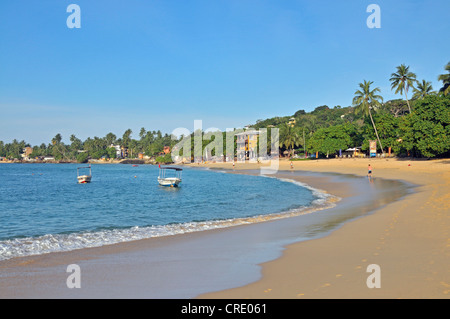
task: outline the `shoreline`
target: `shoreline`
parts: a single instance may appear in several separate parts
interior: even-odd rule
[[[328,209],[334,206],[342,199],[322,190],[314,188],[297,180],[291,178],[291,176],[285,176],[284,178],[278,177],[268,177],[275,178],[287,183],[292,183],[300,187],[310,190],[316,198],[308,206],[304,206],[293,209],[288,209],[275,213],[211,220],[186,222],[180,223],[161,225],[158,232],[158,226],[136,226],[123,229],[111,229],[111,233],[124,231],[127,232],[136,227],[138,230],[134,232],[126,239],[115,241],[109,237],[106,243],[82,246],[81,244],[76,248],[65,248],[36,252],[32,252],[33,241],[39,241],[47,236],[58,237],[57,241],[63,241],[62,237],[64,234],[46,234],[35,237],[29,237],[10,239],[21,243],[28,243],[28,247],[21,250],[29,253],[21,255],[11,255],[7,258],[0,258],[0,262],[4,261],[13,260],[17,258],[39,258],[48,254],[70,252],[78,250],[102,247],[157,238],[166,238],[172,236],[181,235],[211,230],[226,229],[232,227],[254,224],[305,215]],[[107,236],[108,231],[101,230],[96,232],[84,231],[69,233],[65,234],[72,238],[89,236],[89,238]],[[244,174],[257,175],[246,171],[242,171],[237,174]],[[2,244],[0,240],[0,249]]]
[[[198,298],[213,299],[231,298],[294,299],[324,299],[329,298],[374,299],[378,298],[389,299],[403,298],[412,299],[433,298],[450,299],[450,271],[448,267],[450,256],[450,187],[449,160],[416,161],[388,159],[349,159],[341,160],[334,159],[326,161],[294,161],[294,170],[303,170],[332,173],[350,173],[365,177],[369,162],[374,168],[374,177],[405,181],[415,185],[416,192],[398,201],[389,203],[372,214],[351,221],[324,237],[287,245],[281,257],[262,264],[262,277],[259,281],[237,288],[199,295]],[[379,265],[381,270],[381,288],[368,288],[366,281],[369,275],[366,268],[372,264]],[[280,162],[280,169],[290,169],[288,161]],[[258,164],[253,164],[253,168],[258,168]],[[237,165],[235,169],[243,169]]]
[[[17,297],[35,298],[36,294],[44,298],[62,297],[67,298],[114,298],[123,296],[137,298],[193,298],[206,292],[219,290],[257,281],[260,275],[259,264],[280,257],[284,245],[306,239],[298,234],[299,227],[304,227],[303,222],[304,218],[309,219],[318,226],[317,219],[325,214],[308,214],[301,217],[292,217],[252,224],[171,236],[147,239],[99,247],[82,249],[78,251],[51,253],[46,255],[23,257],[0,263],[3,275],[1,286],[12,288],[0,289],[0,297],[6,298]],[[351,193],[359,191],[350,184],[355,180],[360,185],[361,180],[353,177],[320,175],[321,176],[280,176],[290,171],[279,172],[278,177],[297,179],[303,183],[307,180],[316,182],[317,186],[335,185],[334,191],[346,201],[347,196],[352,207],[361,207],[362,203],[355,204]],[[152,294],[140,286],[143,279],[136,278],[137,274],[144,274],[148,276],[148,269],[159,272],[171,280],[179,286],[185,285],[186,292],[169,292]],[[78,262],[83,269],[83,278],[97,288],[85,288],[78,292],[70,291],[65,286],[66,273],[61,265]],[[106,288],[109,284],[100,279],[115,273],[120,273],[118,287],[138,286],[131,291],[121,287],[121,292],[113,293]],[[192,289],[192,283],[185,283],[187,279],[196,277],[197,268],[203,270],[202,276],[210,271],[211,283]],[[164,266],[164,260],[174,258],[162,250],[177,251],[180,256],[176,263],[184,265],[182,271],[171,265],[173,261],[169,260],[168,264]],[[43,282],[49,290],[37,292],[20,282],[22,277],[31,278],[32,286],[37,287]],[[121,273],[124,260],[130,260],[127,269],[135,269],[134,274]],[[336,223],[345,223],[347,220],[338,220],[323,226],[322,231],[328,231],[328,227],[334,228]],[[321,236],[320,230],[310,231],[309,238]],[[146,285],[159,285],[161,290],[167,289],[164,283],[151,282]],[[203,260],[205,251],[209,251],[210,259]],[[330,208],[321,212],[331,213],[338,209]],[[221,274],[232,270],[236,272],[225,276]],[[108,270],[105,274],[102,268],[108,264]],[[287,231],[291,237],[287,238],[283,233]],[[230,251],[230,240],[235,243]],[[235,263],[240,264],[242,268],[236,269]],[[343,187],[341,181],[344,181],[347,187]],[[202,262],[189,260],[193,258]],[[181,279],[178,273],[184,274]],[[225,255],[228,261],[224,263]],[[11,290],[15,293],[10,295]],[[140,267],[147,264],[145,268]],[[315,187],[321,189],[325,187]]]
[[[367,161],[360,159],[340,162],[336,160],[296,162],[292,171],[288,161],[280,161],[280,175],[292,176],[298,173],[312,172],[307,176],[302,176],[300,181],[311,186],[341,197],[340,208],[349,199],[350,204],[373,212],[332,227],[326,236],[299,238],[300,217],[293,217],[259,223],[142,240],[80,250],[19,258],[0,262],[0,298],[149,298],[257,299],[332,298],[448,298],[450,293],[448,263],[450,242],[448,217],[449,205],[449,173],[444,169],[450,161],[446,160],[416,163],[393,161],[386,166],[385,160],[371,160],[375,179],[402,180],[415,185],[415,192],[399,199],[383,202],[375,212],[365,203],[355,203],[359,190],[358,185],[365,173]],[[83,267],[83,289],[76,291],[66,288],[66,265],[76,263]],[[378,263],[382,270],[382,289],[368,289],[366,285],[367,276],[366,267],[369,263]],[[254,174],[259,164],[236,165],[235,172]],[[231,163],[194,165],[195,167],[232,170]],[[431,205],[441,203],[440,210],[421,216],[422,205]],[[293,236],[289,239],[277,237],[278,232]],[[205,276],[211,280],[205,282],[191,281]],[[157,292],[148,292],[148,286],[158,288]],[[321,215],[309,214],[308,218],[315,218]],[[161,278],[155,279],[152,273],[158,273]],[[337,209],[330,208],[323,211],[329,213]],[[43,284],[48,290],[38,289]],[[408,212],[416,207],[420,211]],[[348,176],[354,176],[355,184]]]

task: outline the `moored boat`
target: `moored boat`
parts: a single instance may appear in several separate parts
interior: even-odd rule
[[[182,170],[181,168],[171,167],[163,167],[159,166],[159,171],[158,182],[161,186],[170,187],[178,187],[182,180],[181,178]],[[166,171],[174,172],[171,176],[166,176]]]
[[[81,167],[77,168],[77,179],[79,184],[81,184],[90,183],[92,178],[92,174],[91,165],[87,166],[89,167]],[[89,169],[89,175],[85,174],[84,175],[80,175],[80,169]]]

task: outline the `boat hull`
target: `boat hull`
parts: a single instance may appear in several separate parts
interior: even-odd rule
[[[86,183],[90,183],[91,181],[91,176],[85,175],[81,176],[78,176],[78,183],[82,184]]]
[[[161,186],[170,187],[178,187],[181,182],[181,179],[177,178],[158,178],[158,182]]]

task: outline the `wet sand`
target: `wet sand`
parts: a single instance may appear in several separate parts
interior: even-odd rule
[[[376,179],[370,184],[367,179],[349,172],[345,175],[304,172],[300,170],[295,172],[288,170],[279,172],[277,177],[297,180],[342,198],[335,207],[301,216],[241,226],[166,237],[155,238],[89,249],[21,258],[0,262],[0,298],[193,298],[198,296],[208,298],[295,298],[302,294],[296,287],[284,288],[294,282],[297,277],[310,277],[321,268],[320,258],[330,258],[314,248],[310,252],[313,257],[309,270],[303,265],[291,266],[292,261],[305,261],[303,257],[289,257],[294,250],[292,244],[308,240],[307,243],[321,242],[321,237],[332,238],[340,227],[353,220],[365,220],[370,217],[359,218],[384,207],[390,203],[402,203],[411,189],[400,182]],[[81,289],[67,289],[66,281],[70,274],[66,270],[69,264],[78,264],[81,270]],[[245,173],[255,173],[253,165],[247,164]],[[335,254],[341,259],[345,258],[334,245]],[[304,276],[292,273],[300,269]],[[278,292],[273,282],[282,286]],[[217,294],[205,294],[214,291],[222,291]],[[352,242],[361,240],[356,236]],[[315,274],[322,278],[324,274]],[[330,265],[330,260],[323,264]],[[360,232],[367,233],[364,228]]]
[[[398,201],[394,201],[366,217],[345,224],[325,237],[288,245],[281,258],[262,264],[262,280],[243,287],[215,293],[201,295],[200,298],[326,298],[402,298],[415,299],[436,298],[449,299],[450,293],[450,160],[415,161],[388,159],[334,159],[293,162],[295,170],[344,173],[366,176],[369,163],[374,167],[374,178],[401,180],[416,184],[416,192]],[[368,272],[368,266],[373,264],[379,265],[381,288],[368,288],[367,279],[373,272]],[[289,169],[289,162],[282,160],[280,168]],[[314,187],[314,180],[308,182]],[[236,170],[244,167],[237,165]],[[209,166],[223,166],[218,164]]]

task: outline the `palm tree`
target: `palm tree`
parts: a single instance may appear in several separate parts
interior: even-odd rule
[[[140,131],[139,135],[142,141],[143,138],[147,133],[145,128],[143,126]]]
[[[115,143],[117,139],[116,135],[110,132],[110,133],[107,134],[104,139],[105,139],[108,146]]]
[[[426,96],[435,93],[433,90],[432,92],[433,88],[431,82],[429,82],[424,80],[423,79],[421,83],[417,81],[417,88],[414,88],[414,92],[413,99],[422,99]]]
[[[439,81],[443,81],[443,86],[440,90],[444,95],[448,95],[450,92],[450,62],[445,66],[445,70],[449,71],[448,72],[447,74],[443,74],[439,75],[438,79]]]
[[[410,87],[414,87],[413,85],[416,80],[416,75],[409,71],[409,67],[403,64],[397,67],[397,73],[392,73],[390,78],[391,84],[391,90],[396,88],[395,94],[396,93],[404,94],[402,93],[405,92],[405,96],[410,114],[411,112],[410,104],[407,97],[407,93]]]
[[[58,133],[52,140],[52,145],[59,145],[61,143],[62,139],[62,137],[60,133]]]
[[[380,92],[380,89],[378,88],[371,90],[370,86],[373,84],[373,81],[368,81],[364,80],[364,82],[359,84],[360,90],[355,91],[355,96],[353,100],[353,104],[355,107],[355,114],[362,113],[365,118],[368,114],[369,115],[383,155],[384,155],[383,147],[379,138],[377,130],[372,116],[371,109],[375,110],[381,106],[383,98],[375,93]]]
[[[124,133],[122,139],[123,145],[124,147],[128,147],[129,144],[131,140],[130,137],[132,133],[132,130],[131,129],[127,129]]]
[[[283,124],[281,128],[281,136],[280,145],[284,145],[288,150],[290,156],[293,151],[295,146],[300,144],[302,138],[300,135],[297,127],[291,127],[293,126],[287,124]]]

